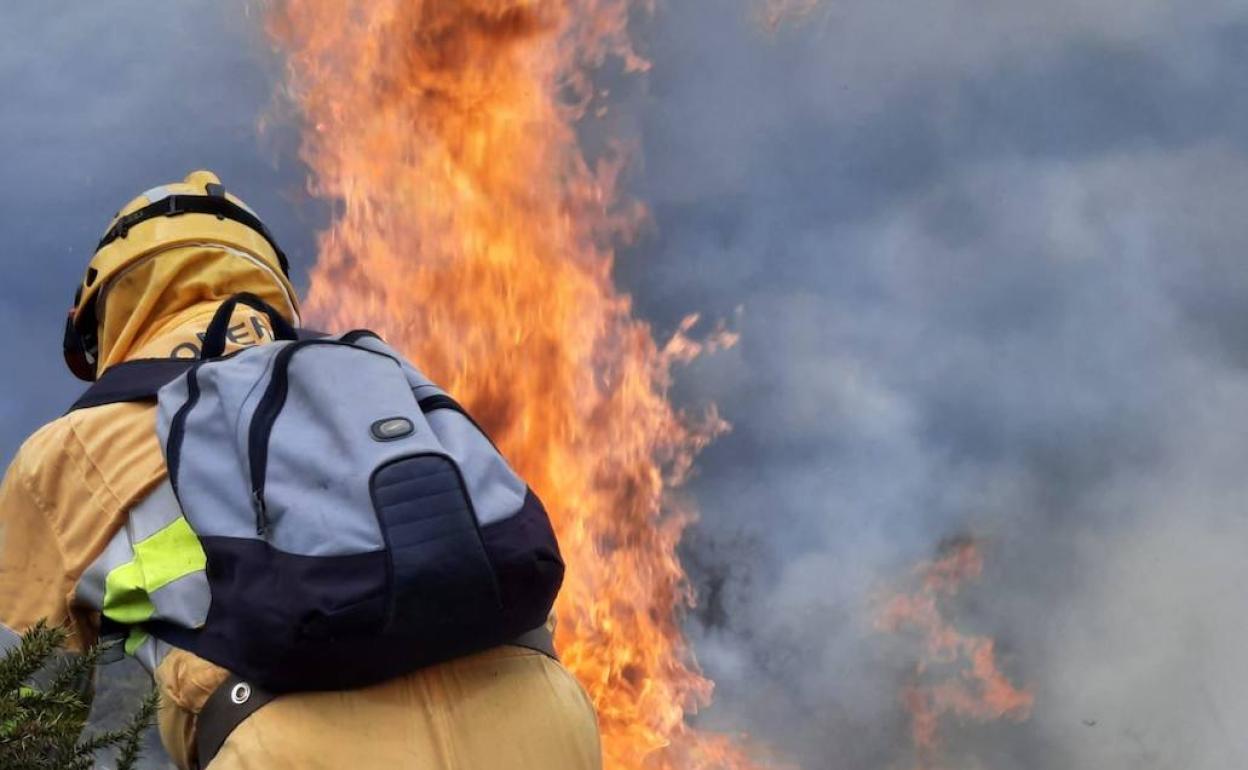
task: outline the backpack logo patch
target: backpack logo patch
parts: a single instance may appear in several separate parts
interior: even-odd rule
[[[411,420],[401,417],[380,419],[371,426],[371,434],[377,441],[390,441],[405,437],[415,432],[415,427]]]

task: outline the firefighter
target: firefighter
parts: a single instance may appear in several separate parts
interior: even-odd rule
[[[192,569],[202,570],[184,536],[166,531],[146,532],[129,516],[167,477],[151,402],[122,402],[72,410],[26,440],[7,470],[0,493],[0,653],[16,644],[20,634],[41,619],[69,628],[71,651],[81,651],[117,628],[125,635],[124,650],[151,671],[160,693],[159,729],[166,749],[180,769],[210,764],[212,770],[362,768],[589,770],[602,767],[596,718],[585,692],[557,659],[527,647],[506,645],[429,667],[363,689],[282,694],[234,724],[221,725],[202,712],[231,672],[121,622],[144,618],[137,585],[153,591]],[[300,312],[285,258],[256,216],[208,171],[195,171],[182,182],[153,188],[131,201],[112,222],[81,283],[66,327],[66,363],[79,378],[97,380],[123,361],[195,358],[210,318],[225,299],[242,291],[256,295],[297,326]],[[251,310],[239,309],[229,325],[229,350],[270,341],[271,325]]]

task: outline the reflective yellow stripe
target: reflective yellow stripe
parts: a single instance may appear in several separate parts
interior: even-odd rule
[[[160,588],[184,576],[205,569],[206,557],[198,540],[185,518],[179,517],[162,529],[133,547],[134,559],[113,569],[106,576],[102,611],[104,615],[118,622],[129,625],[137,624],[149,619],[155,610],[149,595]]]
[[[148,640],[149,635],[140,628],[131,628],[124,645],[124,650],[127,656],[133,656],[141,645]]]
[[[179,517],[170,524],[147,539],[135,545],[135,560],[141,565],[148,594],[184,576],[205,568],[206,557],[197,537],[184,517]]]
[[[112,569],[108,574],[105,581],[105,593],[102,611],[104,615],[115,621],[125,624],[133,624],[140,623],[150,618],[154,609],[144,585],[142,570],[136,560]]]

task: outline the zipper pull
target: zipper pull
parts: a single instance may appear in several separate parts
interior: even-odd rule
[[[262,495],[259,491],[253,489],[252,494],[252,501],[256,516],[256,532],[258,536],[263,537],[267,534],[268,529],[267,508]]]

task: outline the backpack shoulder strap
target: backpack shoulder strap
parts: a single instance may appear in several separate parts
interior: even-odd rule
[[[115,403],[144,401],[154,399],[159,389],[196,365],[199,361],[191,359],[137,359],[119,364],[109,369],[71,406],[70,411]]]
[[[127,361],[111,367],[70,407],[69,411],[116,403],[152,400],[161,388],[199,363],[199,359],[152,358]],[[314,329],[297,329],[298,340],[328,338],[328,334]]]

